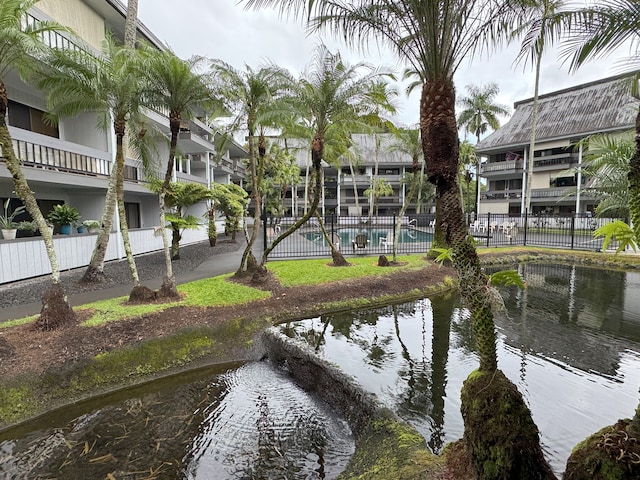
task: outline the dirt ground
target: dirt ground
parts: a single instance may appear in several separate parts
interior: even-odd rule
[[[7,378],[24,374],[37,374],[63,364],[150,339],[170,335],[182,329],[206,325],[211,326],[239,318],[269,318],[290,320],[302,318],[325,300],[340,301],[406,293],[418,288],[422,289],[440,283],[447,277],[455,277],[455,272],[449,268],[428,264],[427,268],[406,272],[389,266],[387,274],[381,277],[359,279],[335,282],[327,285],[283,288],[272,277],[262,287],[274,292],[270,298],[242,305],[223,307],[200,308],[177,306],[161,312],[91,328],[80,326],[90,313],[86,312],[79,313],[75,322],[53,331],[40,331],[30,324],[0,330],[0,375]],[[242,279],[244,284],[251,279]]]

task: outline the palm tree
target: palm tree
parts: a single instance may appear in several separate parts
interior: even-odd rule
[[[165,188],[164,181],[160,184],[152,182],[151,187],[156,193],[165,192],[165,204],[172,209],[171,213],[166,214],[166,221],[170,223],[172,230],[171,259],[179,259],[179,243],[182,237],[182,231],[185,229],[195,229],[199,228],[200,224],[198,217],[186,214],[189,207],[208,199],[212,199],[212,191],[205,186],[197,183],[176,182],[172,182]]]
[[[417,196],[417,191],[421,183],[420,180],[421,174],[424,168],[423,155],[419,133],[419,129],[399,129],[394,133],[395,139],[386,150],[391,153],[396,152],[410,156],[412,160],[412,171],[409,192],[404,198],[398,216],[401,220],[404,216],[406,211],[413,198]],[[393,262],[397,262],[397,249],[401,227],[401,223],[397,222],[394,230],[393,249]],[[416,208],[416,213],[419,213],[418,208]]]
[[[254,208],[254,223],[252,232],[242,256],[241,262],[236,274],[240,275],[249,268],[257,264],[251,249],[261,229],[262,201],[261,179],[264,173],[264,157],[266,153],[266,147],[263,128],[278,123],[281,106],[277,101],[294,81],[286,70],[274,65],[267,65],[255,70],[246,65],[245,71],[238,70],[229,64],[220,60],[214,60],[211,65],[215,92],[225,101],[227,110],[234,116],[232,128],[240,128],[248,133],[249,169],[252,181],[251,192]]]
[[[246,0],[249,6],[279,6],[281,12],[307,19],[311,30],[326,28],[353,44],[362,45],[372,39],[388,43],[410,67],[417,72],[422,83],[420,106],[420,129],[427,174],[436,189],[439,200],[445,241],[451,248],[451,257],[460,279],[460,292],[473,320],[479,356],[479,374],[471,376],[465,385],[465,392],[492,396],[505,392],[521,416],[517,423],[522,427],[515,436],[505,428],[493,438],[505,448],[494,449],[485,444],[477,420],[483,415],[494,415],[496,425],[505,425],[515,419],[505,417],[494,409],[468,409],[470,396],[465,395],[462,414],[465,421],[465,436],[477,473],[482,476],[487,462],[497,469],[496,478],[554,478],[540,448],[538,431],[520,394],[501,372],[497,372],[496,335],[491,308],[491,290],[466,225],[458,191],[458,131],[455,113],[456,98],[453,78],[459,65],[481,47],[509,32],[521,11],[509,0],[363,0],[352,2],[332,0]],[[498,449],[509,457],[495,458]],[[507,400],[493,397],[487,404],[494,400],[502,402]]]
[[[538,102],[541,64],[544,51],[552,42],[560,38],[564,22],[558,14],[564,6],[565,0],[535,0],[527,6],[524,18],[529,20],[522,22],[518,28],[514,29],[512,37],[516,38],[523,34],[524,38],[517,58],[518,62],[525,61],[530,58],[534,65],[535,71],[534,91],[529,149],[528,153],[526,183],[524,187],[524,213],[530,211],[531,192],[538,111]]]
[[[476,144],[480,142],[480,136],[488,131],[488,129],[497,130],[500,125],[498,117],[508,115],[509,111],[508,107],[494,102],[495,96],[499,93],[499,89],[496,83],[492,83],[480,87],[473,85],[466,86],[468,96],[459,99],[457,104],[463,108],[458,117],[457,121],[459,126],[464,128],[466,132],[473,133],[476,137]],[[479,172],[480,174],[480,163],[477,156],[475,160],[476,192],[476,213],[479,213],[480,191]]]
[[[74,319],[75,315],[68,302],[63,288],[60,283],[60,271],[52,237],[44,217],[21,169],[20,160],[16,157],[7,121],[8,95],[5,82],[6,76],[16,70],[26,73],[38,66],[39,58],[47,53],[48,48],[41,40],[46,33],[62,30],[61,26],[52,22],[29,23],[23,28],[23,22],[29,10],[36,4],[38,0],[1,0],[0,5],[0,143],[6,166],[13,178],[15,192],[25,205],[28,212],[36,223],[42,235],[52,272],[51,277],[52,284],[43,295],[43,306],[36,325],[43,329],[53,329]]]
[[[620,135],[597,135],[588,137],[583,141],[585,154],[585,158],[580,168],[584,177],[590,179],[588,186],[583,188],[582,190],[595,196],[599,200],[596,210],[596,216],[618,216],[627,217],[629,210],[629,181],[628,177],[630,160],[635,152],[634,132],[630,131]]]
[[[591,59],[609,54],[622,47],[633,53],[626,66],[630,72],[632,92],[638,97],[638,54],[640,50],[640,4],[633,0],[602,0],[595,6],[574,12],[565,14],[564,18],[568,18],[571,26],[571,34],[565,44],[566,48],[563,53],[571,59],[570,67],[574,71]],[[640,107],[636,121],[635,151],[629,162],[629,209],[630,217],[636,238],[640,238]]]
[[[638,95],[638,54],[640,50],[640,3],[635,0],[601,0],[593,6],[565,14],[570,26],[570,34],[563,54],[571,58],[571,70],[577,69],[589,60],[609,54],[622,47],[629,50],[633,55],[626,65],[630,73],[632,93]],[[618,444],[620,452],[630,451],[640,437],[640,405],[639,403],[630,422],[621,430],[618,426],[608,427],[593,435],[574,449],[571,456],[568,460],[564,478],[571,479],[588,478],[588,472],[599,466],[595,463],[606,463],[611,475],[620,478],[638,478],[638,471],[634,464],[615,463],[615,470],[609,467],[611,464],[609,458],[597,459],[592,453],[599,450],[594,446],[600,439],[610,435],[618,435],[621,440]],[[629,213],[636,243],[640,237],[640,109],[639,107],[635,128],[635,147],[628,166],[628,181]],[[585,465],[581,460],[584,449],[588,449],[589,465]]]
[[[120,224],[127,260],[133,280],[134,286],[130,296],[134,298],[146,288],[141,286],[129,240],[124,200],[124,140],[127,124],[135,127],[140,124],[141,92],[140,80],[136,73],[135,63],[138,59],[134,50],[117,45],[112,36],[108,35],[103,42],[102,56],[95,57],[85,50],[55,52],[49,61],[49,68],[41,77],[38,83],[40,88],[47,93],[47,106],[54,117],[74,116],[91,110],[99,115],[99,126],[105,129],[112,123],[116,139],[116,153],[115,162],[109,180],[105,205],[101,221],[102,227],[97,239],[90,263],[83,277],[84,282],[100,281],[104,277],[103,266],[113,220],[115,204],[117,204]],[[142,140],[141,136],[136,136],[136,140]],[[113,202],[114,191],[117,202]],[[143,162],[148,160],[143,156]]]
[[[203,108],[212,101],[213,96],[209,87],[210,81],[208,75],[197,73],[197,70],[204,60],[204,57],[193,57],[185,62],[169,50],[160,51],[149,45],[144,45],[142,52],[143,59],[140,65],[139,73],[144,79],[142,95],[149,106],[169,109],[169,121],[170,137],[169,156],[162,186],[159,195],[159,207],[160,225],[165,225],[165,200],[173,174],[179,133],[183,120],[204,113]],[[166,229],[161,229],[165,254],[165,273],[159,295],[170,297],[178,297],[175,278],[173,274],[171,258],[176,258],[176,252],[172,255]]]
[[[350,144],[348,137],[350,132],[365,131],[370,128],[366,114],[372,114],[380,107],[376,103],[380,97],[371,94],[383,72],[374,71],[371,66],[364,63],[350,65],[344,62],[339,52],[332,53],[322,44],[316,48],[312,63],[308,66],[289,100],[296,124],[288,126],[287,137],[309,138],[314,182],[313,197],[310,207],[301,218],[288,229],[280,234],[263,253],[261,268],[265,265],[269,253],[283,240],[302,226],[314,215],[318,215],[317,209],[322,191],[322,161],[337,163],[339,158]],[[349,264],[329,240],[334,265],[345,265]]]

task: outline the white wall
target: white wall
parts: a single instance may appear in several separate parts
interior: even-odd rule
[[[13,240],[0,240],[0,284],[38,276],[50,274],[51,270],[44,246],[43,237],[33,237]],[[54,244],[61,271],[87,266],[96,241],[97,234],[83,234],[81,235],[54,235]],[[130,238],[134,255],[162,250],[162,236],[154,234],[156,230],[151,229],[138,229],[130,231]],[[106,261],[124,258],[124,250],[119,233],[112,233],[110,239],[106,257]],[[184,232],[181,245],[207,241],[206,226],[197,230],[188,230]]]

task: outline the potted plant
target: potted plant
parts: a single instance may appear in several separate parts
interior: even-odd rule
[[[99,221],[91,219],[90,220],[86,220],[82,222],[82,225],[87,229],[89,233],[97,233],[99,230],[101,225]]]
[[[2,237],[5,239],[15,239],[16,234],[17,230],[17,224],[14,220],[14,218],[25,210],[24,206],[17,207],[10,215],[9,212],[9,208],[11,199],[10,198],[5,201],[4,206],[4,215],[0,215],[0,229],[2,233]]]
[[[26,233],[21,236],[33,236],[35,231],[39,229],[38,228],[37,225],[35,221],[20,221],[22,222],[18,222],[16,226],[17,230],[21,232],[25,232]]]
[[[54,206],[52,210],[49,213],[47,217],[53,224],[58,226],[61,234],[70,235],[72,227],[76,226],[80,218],[80,214],[77,209],[66,204],[59,204]]]

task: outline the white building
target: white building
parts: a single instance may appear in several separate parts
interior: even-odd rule
[[[630,95],[628,83],[621,77],[616,76],[539,96],[538,115],[534,156],[530,214],[543,213],[561,215],[583,215],[594,212],[598,199],[580,193],[580,189],[587,185],[589,180],[566,172],[582,163],[584,151],[576,146],[578,141],[590,135],[601,133],[618,133],[634,129],[639,102]],[[533,98],[514,103],[514,113],[509,121],[478,144],[477,152],[486,159],[481,168],[481,176],[487,180],[487,190],[481,197],[480,213],[520,215],[524,208],[523,194],[526,177],[533,108]],[[577,191],[578,195],[569,195]]]
[[[74,118],[63,118],[57,126],[49,126],[42,120],[46,108],[44,95],[35,88],[23,82],[14,72],[5,79],[9,99],[8,120],[16,154],[21,159],[25,176],[45,216],[54,204],[65,203],[78,209],[83,219],[101,219],[108,179],[115,158],[115,140],[112,129],[106,131],[99,129],[97,114],[87,113]],[[89,45],[98,56],[107,30],[122,41],[127,7],[117,0],[41,0],[25,20],[29,22],[50,19],[69,27],[78,35],[56,33],[45,37],[54,46]],[[185,121],[178,142],[181,158],[177,159],[173,181],[195,182],[208,186],[212,183],[240,182],[244,177],[244,162],[248,153],[235,142],[227,143],[220,161],[215,163],[215,130],[203,113],[202,118]],[[159,222],[157,197],[147,189],[137,160],[128,155],[126,159],[124,193],[128,224],[135,254],[162,248],[161,237],[152,235]],[[0,240],[0,284],[50,272],[42,241],[37,237]],[[68,236],[55,235],[55,243],[61,269],[73,268],[87,265],[95,242],[95,235],[74,235]],[[0,157],[0,202],[15,197],[11,175]],[[106,260],[124,257],[116,221]],[[147,118],[168,135],[169,123],[165,114],[148,110]],[[161,48],[167,48],[144,26],[139,22],[137,36]],[[206,227],[198,231],[186,231],[183,244],[206,239]],[[168,146],[163,142],[159,147],[159,158],[165,163],[159,167],[163,173],[168,157]],[[205,212],[205,203],[193,207],[188,213],[199,216]],[[11,205],[13,209],[21,204],[16,198]],[[15,220],[29,220],[28,215],[24,214]]]

